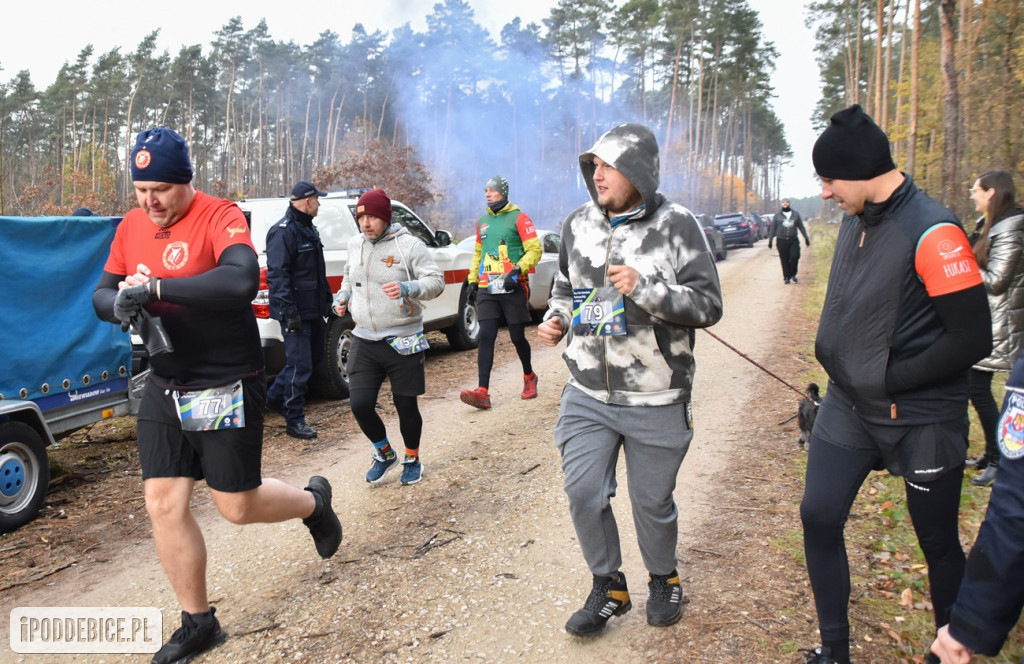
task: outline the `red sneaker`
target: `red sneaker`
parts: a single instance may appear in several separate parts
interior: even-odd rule
[[[479,386],[476,390],[463,389],[460,394],[460,399],[465,403],[479,409],[491,409],[491,404],[487,389]]]
[[[535,373],[531,373],[530,375],[524,377],[524,388],[521,397],[523,400],[537,398],[537,377]]]

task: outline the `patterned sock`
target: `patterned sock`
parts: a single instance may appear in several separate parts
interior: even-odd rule
[[[418,448],[416,449],[405,448],[405,455],[404,460],[408,463],[416,463],[418,460],[418,455],[419,451]]]
[[[381,457],[385,459],[389,459],[394,458],[395,454],[394,450],[391,447],[387,438],[386,438],[381,441],[375,442],[373,444],[376,450]]]

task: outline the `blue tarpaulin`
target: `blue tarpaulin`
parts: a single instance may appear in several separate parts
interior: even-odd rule
[[[8,399],[22,398],[19,393],[25,389],[30,400],[43,396],[43,385],[49,385],[49,394],[74,391],[103,381],[105,371],[109,379],[117,378],[120,371],[130,371],[132,356],[130,337],[116,325],[98,319],[92,307],[92,294],[103,270],[118,219],[104,217],[82,218],[50,217],[0,217],[0,380],[0,395]]]

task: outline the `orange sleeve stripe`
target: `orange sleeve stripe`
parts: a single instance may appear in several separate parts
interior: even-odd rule
[[[935,297],[960,291],[982,284],[982,278],[972,250],[964,231],[957,225],[950,223],[942,223],[931,228],[920,238],[915,257],[915,268],[930,297]]]

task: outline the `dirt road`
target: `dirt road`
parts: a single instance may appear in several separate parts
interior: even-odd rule
[[[795,412],[798,396],[704,332],[697,333],[694,442],[679,474],[680,571],[689,601],[680,624],[666,629],[650,628],[645,622],[646,576],[633,533],[624,468],[620,463],[619,495],[613,502],[623,539],[624,567],[636,610],[612,621],[605,635],[589,641],[569,637],[561,627],[589,592],[590,580],[570,523],[552,431],[566,371],[558,349],[542,348],[530,327],[540,398],[521,402],[521,372],[505,336],[492,382],[492,411],[476,411],[458,401],[458,389],[475,384],[475,353],[438,353],[428,359],[428,395],[420,402],[425,422],[422,450],[424,480],[403,488],[394,472],[383,486],[369,487],[363,479],[371,451],[343,402],[316,404],[309,417],[321,436],[312,446],[282,436],[283,422],[269,418],[264,473],[302,486],[310,474],[326,475],[335,487],[335,504],[345,528],[345,540],[334,560],[320,562],[301,523],[236,527],[219,518],[201,489],[194,503],[208,541],[210,593],[230,640],[197,662],[603,662],[802,661],[784,651],[815,642],[803,570],[774,545],[777,537],[800,527],[795,506],[801,480],[791,470],[797,452],[795,423],[779,424]],[[157,606],[163,612],[165,637],[178,625],[178,606],[155,556],[135,474],[116,480],[132,490],[108,520],[96,524],[88,550],[79,549],[68,567],[6,589],[0,607],[5,617],[14,606]],[[793,383],[807,367],[811,330],[786,323],[813,275],[806,273],[800,285],[783,286],[777,257],[761,242],[752,249],[734,249],[719,267],[725,293],[726,317],[711,331]],[[9,651],[6,630],[0,635],[0,662],[148,661],[147,656],[17,655]],[[61,536],[50,522],[29,527],[28,538]],[[399,437],[391,405],[381,408],[395,439]],[[8,556],[5,565],[31,564]],[[42,552],[33,564],[52,564]]]

